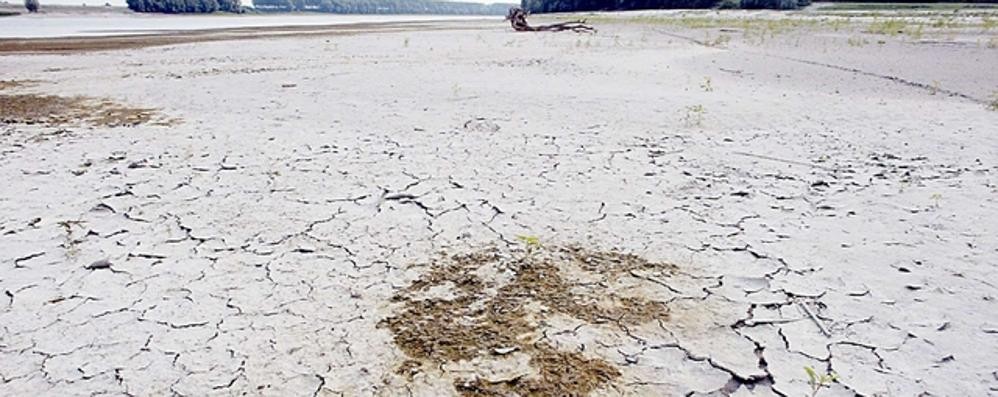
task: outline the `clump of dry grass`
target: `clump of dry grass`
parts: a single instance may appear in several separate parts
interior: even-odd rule
[[[587,395],[592,391],[620,376],[620,372],[606,361],[599,359],[588,359],[577,353],[558,351],[549,347],[543,346],[533,352],[530,363],[539,373],[536,378],[525,378],[521,377],[493,382],[477,378],[472,380],[455,380],[454,385],[456,390],[464,396],[482,397],[505,396],[566,396]]]
[[[905,32],[909,25],[906,20],[893,18],[887,18],[889,19],[876,20],[869,24],[864,32],[875,34],[879,34],[892,36],[905,33]]]
[[[11,124],[41,124],[51,126],[62,126],[84,124],[103,127],[133,126],[152,122],[165,123],[158,119],[158,112],[152,109],[127,107],[111,101],[82,97],[68,97],[33,94],[2,94],[0,98],[0,122]],[[5,82],[7,87],[17,87],[16,83]]]
[[[525,255],[514,255],[492,248],[471,253],[444,257],[431,262],[426,273],[392,298],[402,304],[401,311],[379,323],[394,333],[394,342],[411,358],[402,363],[396,373],[410,377],[426,368],[450,362],[481,360],[514,351],[529,355],[534,374],[498,381],[478,379],[454,379],[454,388],[461,394],[471,396],[537,395],[541,396],[586,395],[620,376],[620,372],[610,363],[600,358],[588,357],[579,352],[560,351],[538,340],[541,331],[537,323],[553,315],[566,315],[591,324],[610,323],[634,325],[668,318],[669,310],[665,303],[631,296],[618,296],[607,286],[623,275],[635,271],[675,272],[673,265],[647,261],[637,256],[611,251],[594,251],[577,247],[543,247],[531,245]],[[580,279],[601,279],[600,283],[580,283],[573,280]]]
[[[706,110],[704,106],[700,104],[695,105],[691,105],[684,108],[685,112],[682,118],[683,124],[688,127],[697,127],[702,126],[706,115]]]

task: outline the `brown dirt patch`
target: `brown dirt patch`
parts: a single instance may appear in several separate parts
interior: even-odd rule
[[[455,380],[454,385],[456,390],[463,395],[476,397],[507,396],[515,395],[524,396],[581,396],[586,395],[620,376],[620,371],[602,359],[587,359],[578,353],[558,351],[549,347],[543,346],[533,351],[530,364],[540,372],[536,378],[517,377],[512,379],[492,382],[478,378],[471,380]]]
[[[0,98],[0,122],[11,124],[41,124],[49,126],[63,126],[83,124],[106,127],[133,126],[146,123],[169,124],[170,121],[162,119],[156,110],[152,109],[127,107],[111,101],[82,97],[65,97],[49,95],[27,94],[2,94]]]
[[[635,325],[668,318],[669,310],[665,303],[631,296],[617,296],[608,287],[622,275],[637,270],[653,270],[671,274],[676,268],[669,264],[650,262],[637,256],[615,252],[598,252],[576,247],[547,247],[508,253],[493,247],[472,253],[443,257],[428,264],[426,273],[392,298],[403,306],[399,312],[379,324],[393,331],[395,343],[411,358],[401,364],[396,373],[410,377],[437,364],[462,361],[499,359],[513,350],[527,354],[534,374],[498,381],[478,379],[454,379],[455,389],[463,395],[473,396],[537,395],[542,396],[585,395],[607,384],[620,375],[618,370],[602,358],[589,358],[578,352],[563,352],[539,340],[539,322],[554,315],[565,315],[593,324]]]

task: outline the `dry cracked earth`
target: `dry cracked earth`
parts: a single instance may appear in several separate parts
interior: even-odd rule
[[[56,117],[57,123],[4,121],[0,134],[0,395],[496,395],[527,394],[802,396],[812,393],[804,367],[839,376],[818,395],[951,396],[998,394],[998,230],[996,114],[982,104],[989,87],[998,87],[996,49],[890,43],[852,49],[836,36],[711,47],[638,25],[603,27],[597,36],[513,34],[497,23],[458,30],[214,42],[88,53],[0,56],[4,81],[2,94],[105,98],[173,121],[124,127]],[[924,89],[925,76],[934,76],[951,95]],[[961,58],[953,68],[934,61]]]

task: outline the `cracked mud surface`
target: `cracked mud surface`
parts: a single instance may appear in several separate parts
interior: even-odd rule
[[[803,367],[838,373],[841,379],[819,395],[985,395],[998,392],[998,288],[995,279],[998,258],[996,113],[960,96],[939,95],[874,74],[928,84],[936,74],[943,88],[975,97],[998,82],[987,66],[998,63],[998,51],[982,48],[894,43],[852,49],[843,38],[813,37],[801,45],[775,40],[759,47],[734,40],[727,48],[709,48],[638,25],[605,26],[597,36],[511,34],[498,25],[473,29],[215,42],[72,55],[3,55],[1,81],[34,81],[33,85],[5,87],[3,93],[98,97],[184,119],[183,125],[120,128],[0,124],[0,370],[0,394],[253,395],[488,395],[556,388],[610,395],[803,395],[809,391]],[[517,235],[536,235],[547,248],[526,262]],[[960,58],[966,65],[938,69],[930,60]],[[704,111],[696,124],[685,113],[698,104]],[[865,74],[820,65],[848,66]]]

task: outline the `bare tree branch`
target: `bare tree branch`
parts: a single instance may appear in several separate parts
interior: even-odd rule
[[[546,25],[532,26],[526,21],[527,13],[524,9],[517,7],[511,7],[505,19],[509,20],[513,29],[518,32],[556,31],[572,31],[578,33],[586,32],[589,33],[595,33],[596,29],[591,26],[587,25],[585,20],[580,20],[564,22]]]

